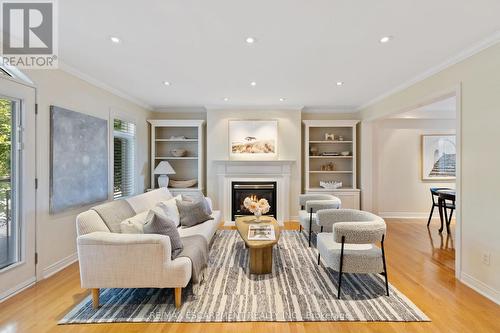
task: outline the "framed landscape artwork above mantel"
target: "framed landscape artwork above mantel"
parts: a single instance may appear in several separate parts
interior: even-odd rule
[[[437,135],[422,135],[422,180],[426,181],[439,180],[456,180],[456,135]]]
[[[251,159],[260,160],[268,160],[277,159],[278,155],[278,120],[229,120],[229,155],[231,160],[247,160]]]

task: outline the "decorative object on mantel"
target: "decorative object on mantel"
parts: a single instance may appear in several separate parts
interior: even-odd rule
[[[197,179],[181,180],[173,180],[172,178],[169,182],[169,186],[175,188],[188,188],[193,186],[197,184]]]
[[[321,171],[334,171],[335,167],[334,163],[330,162],[329,163],[321,165]]]
[[[325,152],[321,153],[321,156],[340,156],[340,153],[338,152]]]
[[[233,120],[228,123],[229,125],[230,159],[246,159],[250,158],[255,159],[277,159],[278,127],[278,120]]]
[[[349,151],[344,151],[339,154],[342,156],[350,156],[351,152]]]
[[[260,222],[260,217],[264,214],[268,213],[270,209],[270,206],[268,202],[265,198],[261,198],[259,201],[255,196],[253,196],[245,198],[244,203],[244,207],[254,214],[256,218],[255,222]]]
[[[335,135],[333,133],[329,134],[330,133],[325,133],[325,141],[335,141]]]
[[[155,175],[160,175],[158,178],[158,183],[159,187],[168,187],[169,182],[169,178],[168,175],[172,174],[176,174],[175,170],[172,167],[168,161],[161,161],[155,169],[154,172]]]
[[[183,157],[187,156],[187,150],[185,149],[179,148],[175,148],[177,149],[172,149],[171,152],[172,156],[177,157]]]
[[[337,189],[342,188],[343,185],[342,182],[338,181],[320,181],[320,187],[327,189]]]

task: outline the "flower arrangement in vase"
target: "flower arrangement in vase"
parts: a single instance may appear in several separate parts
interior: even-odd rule
[[[270,209],[270,206],[268,202],[265,198],[258,200],[255,196],[251,196],[244,199],[244,207],[256,216],[256,222],[260,222],[260,217],[264,214],[268,213]]]

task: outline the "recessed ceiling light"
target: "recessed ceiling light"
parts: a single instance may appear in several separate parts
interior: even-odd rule
[[[343,86],[344,84],[344,82],[342,81],[337,81],[336,84],[338,86]]]
[[[229,99],[228,97],[224,97],[224,99],[222,99],[226,102],[230,100]]]
[[[257,83],[254,81],[253,81],[249,84],[254,87],[254,85],[255,87]]]
[[[278,99],[281,101],[279,102],[283,102],[287,99],[283,98]]]
[[[385,36],[379,39],[380,43],[386,43],[392,40],[393,38],[393,36]]]
[[[116,44],[117,44],[121,43],[121,39],[117,37],[113,36],[111,37],[110,38],[111,42],[112,42]]]
[[[255,43],[256,41],[257,40],[253,37],[248,37],[245,39],[246,43],[251,44]]]
[[[163,85],[168,86],[170,86],[172,84],[168,81],[163,81]]]

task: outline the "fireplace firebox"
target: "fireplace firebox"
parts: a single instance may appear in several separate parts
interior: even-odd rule
[[[269,202],[270,209],[266,216],[271,216],[276,218],[277,206],[277,183],[269,181],[257,182],[237,181],[239,182],[232,182],[232,221],[241,216],[254,215],[244,207],[244,199],[251,196],[257,200],[264,198]]]

